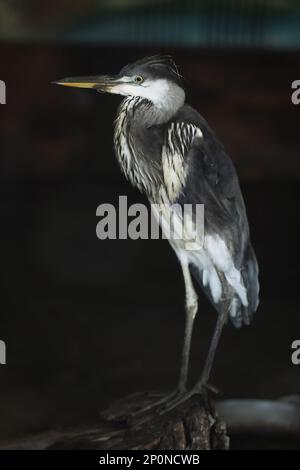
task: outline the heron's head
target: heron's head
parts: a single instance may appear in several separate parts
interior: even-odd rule
[[[185,100],[185,93],[182,84],[181,76],[179,74],[176,65],[169,55],[159,55],[145,58],[134,63],[126,65],[118,74],[113,76],[103,75],[87,77],[83,77],[67,78],[54,82],[65,86],[83,88],[91,88],[97,91],[129,96],[136,96],[147,100],[157,107],[163,109],[171,106],[177,109],[183,105]]]

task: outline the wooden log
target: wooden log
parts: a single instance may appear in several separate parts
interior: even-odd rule
[[[132,416],[134,412],[155,399],[159,398],[158,394],[150,392],[133,394],[113,404],[102,413],[98,423],[90,427],[61,431],[53,431],[33,436],[29,436],[12,441],[0,442],[0,449],[75,449],[118,450],[223,450],[229,449],[229,439],[226,432],[226,425],[217,416],[213,405],[207,400],[198,395],[193,397],[173,410],[164,414],[159,414],[156,410],[137,416]]]

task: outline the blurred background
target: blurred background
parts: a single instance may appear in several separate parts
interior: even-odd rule
[[[291,364],[291,342],[300,337],[298,221],[300,188],[299,125],[300,107],[291,103],[291,83],[300,77],[300,2],[295,0],[212,0],[208,1],[134,0],[2,0],[0,4],[0,79],[6,82],[8,104],[0,106],[0,187],[1,229],[0,233],[1,291],[0,338],[7,344],[7,366],[0,366],[0,436],[5,437],[47,429],[95,422],[100,411],[112,400],[138,390],[172,388],[177,380],[184,323],[184,291],[180,268],[167,241],[145,240],[99,241],[96,237],[96,207],[103,202],[117,204],[119,195],[127,195],[130,202],[145,202],[144,198],[124,180],[113,153],[113,120],[120,98],[54,86],[49,82],[66,76],[116,72],[128,62],[156,53],[171,53],[187,83],[189,102],[206,118],[224,143],[237,168],[246,201],[253,240],[260,266],[261,304],[251,327],[236,331],[230,325],[225,329],[211,380],[222,392],[224,398],[274,398],[300,392],[300,368]],[[200,372],[216,318],[215,311],[201,294],[194,336],[191,380],[195,380]]]

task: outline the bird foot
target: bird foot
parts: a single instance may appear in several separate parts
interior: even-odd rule
[[[136,417],[146,413],[150,411],[152,411],[159,407],[168,403],[178,398],[183,395],[186,391],[175,389],[175,390],[157,400],[151,402],[145,406],[144,406],[136,411],[132,412],[131,415],[132,417]]]
[[[160,409],[158,413],[162,415],[171,411],[175,408],[179,406],[191,398],[192,396],[199,395],[207,402],[209,402],[209,392],[213,393],[214,395],[218,395],[219,391],[214,387],[206,383],[199,382],[190,390],[180,394],[168,401],[165,406]]]

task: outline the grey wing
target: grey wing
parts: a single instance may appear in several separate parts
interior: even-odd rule
[[[226,153],[224,148],[202,117],[200,125],[203,137],[194,139],[192,144],[185,156],[185,162],[187,170],[184,186],[176,202],[182,205],[187,204],[204,204],[204,214],[205,234],[219,234],[225,240],[231,253],[235,268],[240,271],[243,284],[247,292],[248,305],[243,305],[240,299],[232,290],[225,278],[219,272],[225,297],[232,297],[233,302],[231,318],[235,326],[239,327],[243,322],[248,325],[258,305],[259,284],[258,279],[258,266],[254,252],[250,242],[249,229],[245,206],[234,165]],[[203,285],[202,276],[198,266],[192,265],[190,269],[218,311],[226,306],[221,300],[217,306],[213,301],[210,290]]]

